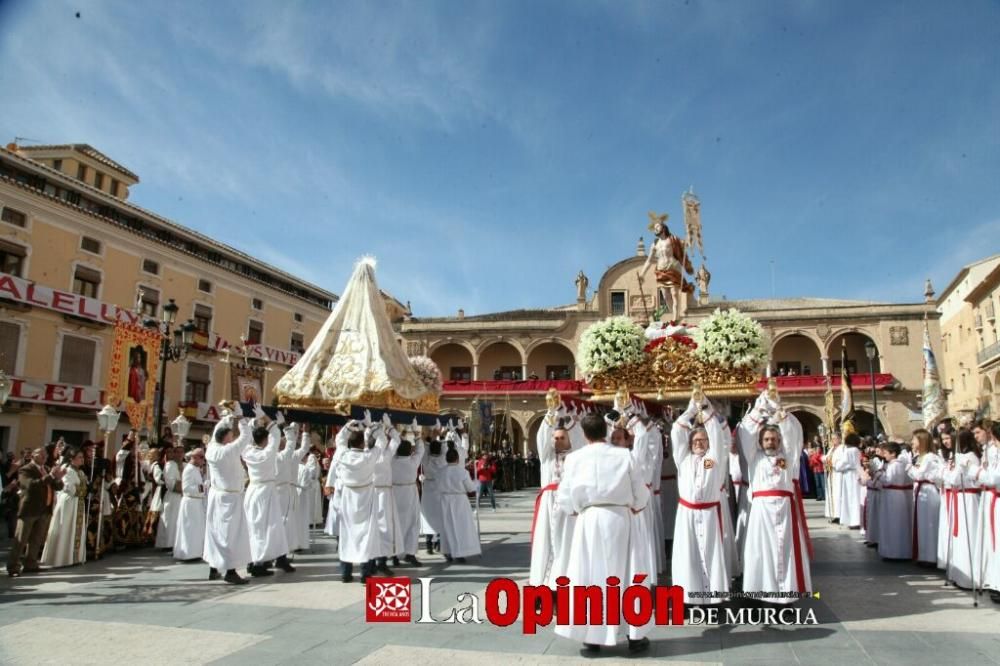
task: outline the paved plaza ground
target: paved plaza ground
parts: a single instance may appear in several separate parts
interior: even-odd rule
[[[583,661],[579,645],[554,636],[550,627],[532,636],[522,635],[519,623],[503,630],[489,625],[366,624],[364,616],[364,586],[339,582],[335,539],[316,536],[311,554],[296,556],[297,574],[273,576],[240,588],[206,580],[207,568],[204,564],[179,564],[151,549],[116,554],[81,566],[0,580],[0,663],[141,664],[181,663],[282,664],[286,663],[361,664],[559,664]],[[781,664],[1000,664],[1000,608],[985,597],[975,610],[969,593],[943,587],[940,574],[905,563],[886,563],[858,542],[858,534],[828,524],[821,516],[821,503],[806,500],[817,557],[812,567],[814,586],[822,598],[800,603],[814,610],[820,625],[796,627],[719,626],[656,627],[649,657],[686,663]],[[463,591],[481,594],[489,581],[498,576],[526,580],[533,491],[501,495],[499,511],[482,510],[483,557],[448,566],[440,556],[420,556],[427,564],[419,570],[398,569],[400,575],[435,577],[431,601],[435,616],[443,616]],[[629,658],[624,645],[603,652],[597,661],[613,663]]]

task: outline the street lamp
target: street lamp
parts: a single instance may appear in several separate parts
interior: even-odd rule
[[[165,389],[166,367],[169,362],[179,362],[185,358],[194,338],[194,334],[197,328],[193,320],[189,319],[179,327],[172,330],[179,308],[176,304],[174,299],[169,299],[168,303],[161,308],[160,322],[153,319],[147,319],[145,323],[147,327],[157,329],[163,338],[160,357],[160,373],[156,403],[154,407],[155,419],[154,437],[158,443],[162,433],[162,414]]]
[[[107,460],[107,448],[111,433],[116,430],[120,416],[119,412],[108,403],[97,414],[99,429],[104,433],[102,449],[100,457],[105,460],[105,465],[109,464]],[[105,471],[106,467],[102,467],[99,492],[99,515],[95,543],[95,556],[101,557],[101,538],[102,534],[104,494],[103,488]],[[98,458],[96,454],[91,462],[90,477],[90,487],[93,488],[94,478]],[[88,499],[87,515],[90,516],[90,505]]]
[[[0,412],[2,412],[2,407],[7,401],[11,393],[13,387],[13,383],[2,369],[0,369]]]
[[[187,420],[183,414],[179,414],[177,418],[170,423],[171,430],[175,438],[175,442],[182,442],[184,438],[186,438],[191,426],[191,422]]]
[[[874,436],[876,440],[878,439],[879,431],[877,412],[877,398],[875,382],[874,363],[877,356],[877,348],[871,340],[867,340],[864,346],[866,355],[869,362],[871,388],[873,407],[873,426]]]

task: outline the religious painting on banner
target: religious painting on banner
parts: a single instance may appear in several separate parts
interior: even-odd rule
[[[263,380],[264,370],[260,367],[241,365],[234,365],[232,376],[232,392],[234,399],[246,403],[261,404],[263,400]]]
[[[159,370],[161,337],[159,331],[131,325],[126,323],[118,323],[115,327],[115,334],[112,347],[111,366],[107,389],[108,397],[112,404],[123,404],[131,425],[136,428],[151,428],[156,387],[156,378]]]

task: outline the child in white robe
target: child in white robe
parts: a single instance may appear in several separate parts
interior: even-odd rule
[[[878,551],[880,556],[885,559],[908,560],[912,558],[913,546],[912,536],[913,510],[913,495],[912,482],[906,471],[906,462],[900,457],[901,449],[899,443],[889,442],[881,446],[882,455],[886,462],[877,483],[880,490],[879,509],[879,530]]]
[[[481,554],[480,538],[467,494],[475,492],[476,488],[464,466],[460,464],[461,457],[458,450],[450,448],[445,455],[446,467],[439,478],[439,485],[442,501],[442,552],[448,562],[454,560],[460,563],[465,563],[467,557]]]

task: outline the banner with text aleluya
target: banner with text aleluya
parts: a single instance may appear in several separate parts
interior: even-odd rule
[[[140,327],[143,317],[132,310],[73,293],[47,287],[10,274],[0,273],[0,298],[102,323],[114,325],[122,323]],[[273,348],[262,344],[247,345],[245,349],[232,344],[213,332],[207,336],[200,346],[210,351],[223,352],[228,349],[241,356],[246,351],[246,358],[292,367],[300,359],[297,352]]]
[[[152,425],[152,421],[162,338],[159,330],[118,323],[115,328],[115,334],[112,346],[111,363],[107,392],[110,399],[116,403],[123,403],[131,424],[144,424],[149,429]]]

